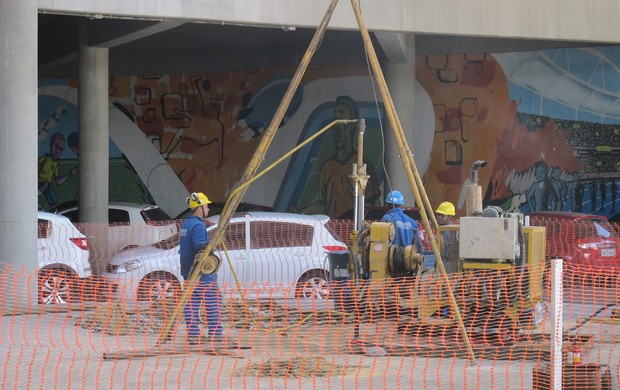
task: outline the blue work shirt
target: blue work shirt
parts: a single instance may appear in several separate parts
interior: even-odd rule
[[[413,219],[405,214],[401,207],[395,207],[386,213],[381,220],[381,222],[389,222],[393,224],[395,229],[395,236],[393,240],[393,245],[401,246],[416,245],[419,254],[422,252],[422,246],[420,241],[419,228],[417,222]]]
[[[193,264],[195,255],[207,245],[209,241],[209,235],[204,223],[200,217],[192,215],[185,220],[181,226],[180,231],[180,253],[181,273],[185,280],[189,279],[189,274]]]

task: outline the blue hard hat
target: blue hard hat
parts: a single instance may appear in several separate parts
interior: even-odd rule
[[[387,195],[386,199],[386,203],[388,203],[398,205],[403,205],[404,203],[404,198],[401,192],[397,190],[393,190]]]

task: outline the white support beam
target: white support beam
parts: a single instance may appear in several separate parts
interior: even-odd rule
[[[485,37],[557,40],[608,43],[620,43],[620,3],[616,0],[519,0],[473,0],[456,2],[452,0],[429,1],[425,0],[361,0],[361,8],[370,31],[408,32],[422,34],[444,34]],[[306,27],[316,28],[329,1],[321,0],[294,1],[286,0],[256,0],[252,1],[232,0],[137,0],[130,2],[123,0],[92,1],[68,0],[38,0],[39,12],[85,15],[95,18],[134,18],[156,20],[180,20],[229,24]],[[340,1],[330,22],[329,29],[358,29],[349,1]]]

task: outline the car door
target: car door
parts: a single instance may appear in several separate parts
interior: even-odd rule
[[[132,226],[129,212],[127,210],[111,207],[108,210],[108,219],[109,225],[107,238],[109,254],[113,255],[118,251],[131,245],[135,245],[140,234],[140,226]]]
[[[261,289],[263,294],[272,296],[286,295],[295,285],[300,276],[313,264],[312,253],[312,240],[314,232],[314,227],[310,225],[287,220],[259,221],[250,222],[250,247],[248,251],[248,260],[246,264],[246,272],[247,278]]]
[[[222,291],[233,291],[237,289],[235,274],[244,289],[245,288],[247,251],[248,244],[247,223],[243,220],[230,222],[227,227],[225,233],[224,242],[231,264],[229,264],[226,254],[222,248],[217,248],[217,254],[220,259],[222,264],[218,272],[218,282]]]

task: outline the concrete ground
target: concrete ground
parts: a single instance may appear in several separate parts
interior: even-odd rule
[[[349,349],[347,342],[353,335],[354,324],[329,320],[323,316],[277,317],[289,303],[280,301],[280,307],[272,312],[271,321],[266,319],[245,329],[233,327],[235,318],[226,317],[229,335],[252,349],[220,351],[221,355],[200,352],[199,348],[187,349],[183,324],[178,326],[171,342],[158,349],[156,333],[136,333],[124,335],[104,334],[92,320],[95,314],[105,318],[110,312],[79,311],[2,316],[0,330],[0,388],[68,388],[110,389],[125,388],[168,389],[220,388],[233,389],[351,389],[355,388],[394,389],[426,388],[431,389],[532,389],[532,369],[540,363],[548,344],[542,345],[539,357],[522,358],[515,351],[502,350],[494,355],[489,354],[472,362],[462,354],[457,357],[405,352],[410,355],[369,356],[383,351],[374,348]],[[613,390],[618,388],[620,353],[620,325],[597,321],[588,321],[574,333],[593,336],[584,353],[584,363],[606,364],[611,372]],[[606,291],[590,291],[584,299],[575,294],[566,294],[564,326],[569,329],[613,299]],[[361,325],[359,329],[363,339],[383,345],[411,347],[422,341],[390,336],[396,334],[393,321]],[[291,367],[277,368],[270,363],[289,362]],[[551,333],[551,322],[546,319],[544,333]],[[314,302],[314,309],[329,309],[320,302]],[[430,350],[438,351],[442,346],[428,343]],[[144,323],[153,320],[145,317],[133,321]],[[608,317],[608,312],[603,311],[597,317]],[[288,370],[287,377],[277,377]]]

